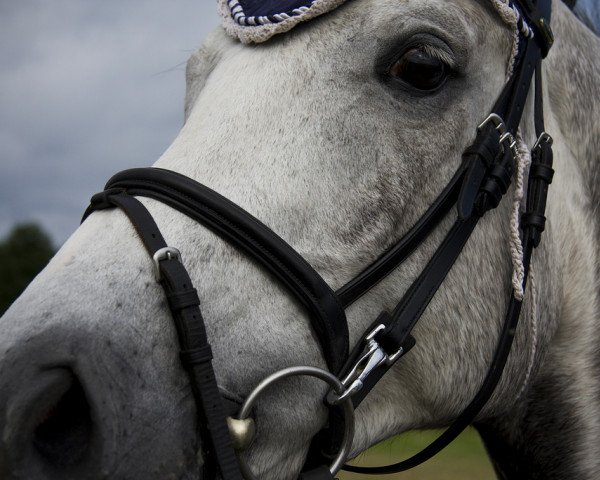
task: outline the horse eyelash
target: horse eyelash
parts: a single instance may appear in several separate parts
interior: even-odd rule
[[[417,47],[421,50],[426,54],[432,57],[436,58],[446,64],[450,69],[454,70],[457,66],[457,62],[450,53],[443,49],[430,44],[422,44]]]

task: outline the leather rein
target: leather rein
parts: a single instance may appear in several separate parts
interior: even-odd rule
[[[492,362],[479,390],[471,402],[444,432],[421,452],[397,464],[370,468],[345,465],[353,434],[353,411],[396,361],[408,352],[416,342],[411,332],[457,259],[475,227],[486,212],[497,207],[510,185],[516,166],[516,136],[531,85],[535,85],[534,116],[537,141],[532,151],[525,206],[520,222],[525,287],[533,248],[538,246],[545,224],[545,211],[548,188],[553,176],[551,138],[544,130],[542,91],[542,62],[554,41],[549,25],[551,0],[518,0],[523,20],[529,27],[529,36],[520,31],[519,50],[511,76],[499,96],[491,113],[479,127],[473,144],[464,151],[461,164],[448,184],[429,208],[404,237],[346,285],[334,292],[302,256],[270,229],[236,204],[201,184],[175,172],[158,168],[141,168],[126,170],[113,176],[103,191],[93,196],[82,220],[97,210],[119,208],[128,216],[154,263],[156,279],[163,287],[178,335],[181,361],[189,376],[197,409],[197,425],[203,452],[202,478],[220,477],[224,480],[255,479],[239,451],[247,447],[251,439],[249,413],[260,392],[273,382],[292,375],[312,375],[328,383],[331,389],[324,402],[329,408],[329,424],[314,437],[301,480],[331,480],[340,468],[363,474],[390,474],[410,469],[426,461],[450,443],[473,421],[491,396],[500,379],[510,351],[521,311],[522,301],[512,290]],[[136,197],[148,197],[164,203],[195,220],[255,260],[276,277],[306,309],[330,372],[311,367],[295,367],[278,372],[265,379],[249,396],[235,419],[230,417],[231,406],[221,395],[212,365],[212,354],[200,308],[200,300],[177,249],[167,245],[151,214]],[[348,327],[344,310],[392,272],[418,247],[456,205],[457,217],[444,239],[427,264],[392,311],[383,311],[353,349],[349,352]]]

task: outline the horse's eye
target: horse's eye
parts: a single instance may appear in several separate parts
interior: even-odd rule
[[[402,81],[421,91],[431,91],[435,90],[442,85],[448,77],[450,69],[446,63],[439,59],[418,48],[414,48],[405,52],[389,69],[389,75],[394,78]]]

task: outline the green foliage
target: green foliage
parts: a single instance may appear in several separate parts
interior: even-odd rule
[[[46,265],[55,252],[48,235],[37,224],[22,224],[14,227],[12,231],[0,242],[0,315],[2,315],[33,279]]]
[[[445,449],[433,458],[420,466],[405,472],[394,475],[386,475],[376,478],[380,480],[493,480],[497,478],[476,430],[469,428]],[[409,432],[377,445],[358,457],[352,463],[363,466],[392,464],[407,458],[421,450],[435,439],[442,431],[417,431]],[[369,480],[374,477],[344,472],[339,475],[340,480]]]

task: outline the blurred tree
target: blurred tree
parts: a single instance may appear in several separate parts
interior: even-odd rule
[[[15,299],[19,296],[29,283],[46,265],[55,252],[49,237],[37,224],[28,223],[15,226],[11,232],[0,242],[0,316],[5,312]]]

